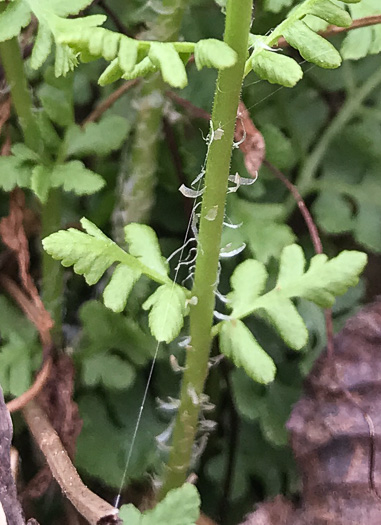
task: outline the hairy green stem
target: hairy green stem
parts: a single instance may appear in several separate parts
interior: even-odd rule
[[[156,182],[157,161],[164,103],[164,93],[166,86],[158,73],[143,82],[139,96],[135,131],[130,153],[129,169],[127,175],[121,171],[118,183],[118,199],[113,218],[115,239],[120,243],[124,242],[123,226],[132,222],[147,222],[154,204],[154,193]],[[185,0],[164,0],[162,8],[165,13],[158,16],[148,34],[149,40],[163,41],[177,41],[186,4]]]
[[[327,127],[320,137],[314,148],[303,165],[295,183],[302,197],[314,190],[314,178],[322,160],[333,140],[360,108],[362,103],[369,95],[381,82],[381,70],[379,67],[352,95],[348,97],[340,110]],[[286,204],[285,215],[289,216],[296,204],[294,198],[290,196]]]
[[[158,141],[159,141],[164,100],[164,84],[159,75],[156,74],[144,83],[139,94],[135,131],[132,145],[127,163],[127,174],[121,171],[118,182],[118,202],[113,216],[114,232],[117,242],[122,243],[124,238],[123,227],[132,222],[147,222],[154,203],[155,175],[157,168]]]
[[[207,374],[209,354],[212,340],[211,332],[215,302],[215,292],[217,280],[221,238],[236,117],[247,51],[253,0],[227,0],[226,19],[224,41],[237,52],[237,63],[231,68],[219,71],[212,115],[213,130],[223,129],[222,138],[212,136],[209,145],[205,179],[205,190],[203,195],[194,286],[191,294],[197,298],[197,304],[191,307],[190,316],[190,328],[191,342],[187,352],[186,364],[181,391],[181,401],[175,425],[171,452],[165,475],[164,484],[159,497],[164,498],[168,491],[181,485],[185,481],[190,464],[197,427],[200,406],[199,401]]]
[[[33,105],[25,74],[24,67],[19,45],[16,38],[11,39],[0,43],[0,55],[6,78],[11,90],[12,102],[27,146],[39,154],[41,158],[45,158],[46,154],[39,128],[33,114]],[[63,269],[60,263],[52,259],[47,253],[42,251],[42,293],[45,306],[52,315],[55,323],[54,329],[55,341],[59,342],[61,330],[61,309],[60,304],[63,288]],[[43,237],[59,229],[60,225],[60,190],[54,190],[49,196],[47,204],[42,207],[41,217]]]

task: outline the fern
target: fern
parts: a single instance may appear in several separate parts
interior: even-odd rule
[[[282,35],[291,46],[298,50],[301,55],[305,60],[323,68],[336,68],[340,65],[342,60],[339,53],[332,44],[315,32],[306,21],[306,17],[310,15],[330,24],[334,24],[343,27],[347,27],[352,23],[349,13],[330,0],[306,0],[291,11],[288,17],[267,36],[251,35],[251,43],[253,51],[246,64],[245,73],[249,73],[251,69],[260,77],[267,80],[271,83],[277,83],[287,87],[292,87],[302,78],[303,72],[299,64],[293,59],[282,54],[282,50],[272,49]],[[354,0],[347,0],[348,4]]]
[[[233,66],[236,58],[235,52],[223,42],[214,39],[202,40],[196,43],[186,42],[168,42],[164,43],[139,40],[135,40],[124,35],[98,27],[101,16],[72,20],[65,20],[51,17],[51,24],[58,43],[71,46],[74,53],[80,53],[81,58],[85,61],[92,60],[102,57],[111,63],[98,80],[102,86],[121,78],[130,79],[160,70],[164,80],[173,87],[182,88],[187,85],[187,77],[184,64],[188,59],[191,53],[195,54],[197,68],[212,67],[222,69]],[[90,27],[91,19],[94,23],[94,27]]]
[[[36,42],[32,52],[31,63],[33,68],[38,68],[43,64],[50,53],[53,40],[53,36],[52,29],[49,23],[49,17],[54,16],[64,17],[77,14],[92,2],[89,0],[73,0],[62,2],[58,0],[15,0],[7,6],[5,10],[0,16],[0,41],[2,41],[18,36],[22,28],[28,25],[31,19],[33,13],[39,21],[39,27]],[[56,56],[56,63],[55,67],[57,76],[65,74],[69,71],[73,70],[77,62],[76,58],[71,49],[67,46],[62,46],[57,43]]]
[[[119,263],[104,291],[104,304],[116,313],[124,309],[130,292],[137,281],[143,274],[162,285],[144,302],[143,309],[150,310],[149,319],[150,329],[153,336],[159,341],[171,342],[178,335],[183,325],[183,319],[187,314],[186,303],[189,292],[185,289],[172,283],[168,276],[168,264],[162,256],[156,235],[149,226],[138,224],[130,224],[125,227],[125,237],[130,249],[128,254],[105,235],[92,223],[86,219],[82,219],[81,223],[85,232],[73,229],[52,234],[43,240],[43,247],[54,258],[62,261],[63,266],[72,266],[76,273],[84,276],[88,284],[92,285],[97,283],[108,268],[115,262]]]
[[[269,320],[286,344],[295,350],[299,350],[307,343],[308,332],[304,322],[291,300],[298,297],[307,299],[322,307],[329,307],[333,305],[336,296],[344,294],[348,288],[357,284],[361,272],[366,264],[367,258],[364,253],[344,251],[328,262],[327,256],[322,254],[314,256],[311,260],[309,269],[305,272],[305,259],[302,249],[297,245],[290,245],[284,249],[281,256],[278,279],[274,288],[263,295],[268,275],[264,265],[258,261],[248,259],[236,268],[231,278],[232,292],[228,295],[229,305],[232,310],[231,320],[223,322],[213,328],[213,333],[220,335],[222,351],[238,365],[243,367],[249,376],[260,382],[270,382],[274,377],[276,371],[270,356],[264,356],[264,351],[251,333],[239,320],[255,312],[256,314]]]
[[[358,182],[347,180],[338,173],[328,176],[325,172],[323,177],[316,182],[316,187],[320,192],[313,205],[313,211],[319,225],[328,233],[335,234],[346,232],[352,232],[357,242],[366,248],[377,253],[381,253],[381,234],[379,226],[381,218],[381,191],[378,178],[378,168],[374,167],[367,170]],[[357,205],[354,211],[351,201]]]
[[[47,68],[44,74],[45,82],[38,91],[38,95],[44,110],[37,113],[38,122],[45,148],[49,155],[36,152],[21,143],[14,144],[11,151],[14,156],[0,157],[0,168],[4,174],[0,181],[0,187],[7,192],[17,186],[31,189],[44,205],[47,202],[51,188],[62,187],[64,191],[73,193],[79,196],[92,194],[101,190],[105,184],[104,179],[98,174],[85,167],[82,161],[77,160],[89,155],[104,156],[119,148],[126,137],[129,127],[127,119],[116,115],[104,116],[98,123],[90,123],[83,127],[74,124],[74,116],[72,94],[72,82],[70,78],[57,80],[54,76],[52,68]],[[57,126],[63,129],[62,138],[57,131]]]
[[[236,53],[223,42],[213,39],[203,40],[197,43],[187,42],[164,43],[136,40],[119,33],[100,27],[107,19],[102,14],[73,19],[65,19],[66,16],[76,14],[91,3],[87,0],[67,2],[30,0],[14,0],[0,16],[0,41],[6,40],[19,34],[20,30],[29,24],[32,12],[40,22],[31,60],[32,67],[37,69],[42,65],[50,54],[53,40],[56,44],[55,59],[55,76],[65,75],[76,67],[78,54],[84,62],[102,57],[111,63],[100,77],[99,82],[104,85],[120,78],[130,79],[145,75],[156,70],[160,70],[164,80],[174,87],[183,88],[187,83],[185,65],[191,53],[195,54],[197,68],[210,67],[221,69],[233,66],[236,59]]]

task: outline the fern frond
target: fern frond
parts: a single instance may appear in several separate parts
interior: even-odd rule
[[[299,64],[289,57],[282,55],[282,50],[274,48],[280,37],[284,37],[289,44],[297,50],[305,60],[323,68],[338,68],[343,60],[335,47],[323,37],[319,35],[310,26],[306,17],[312,16],[322,21],[342,27],[349,27],[352,20],[348,12],[330,0],[306,0],[290,12],[287,18],[267,36],[251,35],[251,43],[253,47],[253,51],[246,64],[245,73],[249,73],[251,69],[260,77],[272,83],[280,84],[286,87],[292,87],[302,78],[303,72]],[[352,0],[343,0],[350,4]]]

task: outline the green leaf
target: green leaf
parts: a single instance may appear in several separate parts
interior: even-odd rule
[[[231,371],[230,376],[232,387],[232,393],[235,406],[240,416],[249,421],[255,421],[259,417],[258,404],[258,400],[261,396],[262,390],[263,387],[252,380],[245,372],[242,368],[235,368]]]
[[[302,318],[291,301],[275,290],[272,296],[268,295],[266,301],[264,297],[261,303],[261,307],[265,312],[265,318],[269,319],[271,323],[275,328],[279,334],[289,347],[295,350],[300,350],[305,346],[308,340],[308,332]]]
[[[133,270],[144,273],[152,279],[160,283],[165,283],[169,281],[168,277],[163,277],[163,275],[145,265],[138,259],[127,253],[123,250],[115,243],[101,232],[89,221],[83,218],[81,222],[84,228],[90,229],[90,234],[71,228],[65,231],[61,230],[46,237],[42,242],[44,248],[52,257],[61,261],[63,266],[67,267],[72,266],[75,272],[84,276],[87,283],[91,285],[97,283],[105,271],[115,262],[120,262],[127,265]]]
[[[115,58],[103,72],[98,80],[98,84],[103,87],[116,81],[120,79],[123,75],[123,71],[120,67],[119,63],[118,58]]]
[[[142,273],[125,265],[119,264],[115,270],[110,280],[103,293],[104,305],[115,312],[121,312],[125,307],[129,295],[134,285]]]
[[[304,275],[293,281],[290,280],[283,283],[281,287],[283,293],[289,297],[303,297],[314,302],[320,306],[328,308],[333,305],[336,295],[341,295],[345,293],[349,287],[354,286],[358,283],[359,275],[365,267],[367,261],[367,257],[365,253],[354,251],[344,251],[328,262],[326,255],[321,254],[314,256],[311,260],[310,267]],[[296,252],[294,246],[284,248],[280,263],[280,267],[286,264],[289,265],[291,260],[293,260]]]
[[[136,373],[133,366],[119,357],[119,356],[107,354],[99,354],[85,360],[83,364],[82,377],[86,385],[91,386],[102,385],[106,388],[120,390],[130,388],[135,381]]]
[[[357,29],[348,33],[345,38],[341,47],[341,53],[344,59],[354,60],[358,60],[370,54],[378,54],[381,50],[381,28],[379,27],[365,27]]]
[[[3,190],[8,192],[15,188],[15,186],[24,187],[30,187],[31,171],[31,167],[20,159],[13,156],[0,156],[0,171],[1,175],[0,180],[0,186]]]
[[[309,269],[304,272],[305,260],[302,249],[296,245],[291,245],[282,250],[278,280],[275,287],[264,295],[259,295],[265,286],[267,274],[263,266],[257,261],[246,260],[237,267],[232,276],[231,283],[233,290],[228,296],[229,300],[228,306],[232,308],[232,317],[236,319],[255,313],[269,320],[283,339],[291,348],[298,350],[307,344],[308,333],[301,317],[290,299],[294,297],[303,297],[322,307],[329,307],[333,305],[336,296],[344,294],[348,288],[357,284],[359,279],[359,275],[365,266],[367,258],[364,253],[354,251],[350,252],[345,251],[330,261],[322,254],[312,257]],[[212,330],[215,334],[225,326],[221,323]]]
[[[61,143],[61,139],[52,123],[47,114],[44,110],[40,110],[35,116],[36,121],[40,129],[41,135],[45,146],[48,150],[52,152],[56,152],[59,147]]]
[[[178,285],[173,283],[160,286],[143,304],[143,310],[150,310],[149,317],[149,324],[152,335],[160,342],[164,342],[169,343],[178,336],[183,325],[186,312],[186,294],[184,289]]]
[[[276,288],[283,288],[289,284],[300,279],[304,273],[305,265],[305,257],[302,249],[299,245],[293,244],[284,249],[282,253],[277,283],[276,284]]]
[[[349,27],[352,21],[351,17],[349,13],[330,0],[320,0],[313,3],[309,9],[309,14],[316,16],[324,20],[330,24],[336,25],[342,27]]]
[[[76,356],[82,364],[87,358],[97,354],[104,354],[105,349],[112,349],[120,355],[124,356],[136,366],[142,366],[147,364],[154,354],[156,346],[156,342],[152,336],[144,332],[134,320],[123,315],[115,313],[102,304],[98,301],[87,301],[81,308],[79,313],[82,324],[82,334],[79,351]]]
[[[63,2],[60,0],[33,0],[33,2],[30,0],[26,0],[31,4],[32,8],[36,1],[37,3],[45,9],[55,13],[58,16],[65,17],[69,15],[75,15],[87,7],[92,3],[91,0],[66,0]]]
[[[64,91],[46,83],[38,90],[38,95],[45,110],[51,120],[57,124],[64,127],[70,125],[74,120],[73,108],[71,102],[67,97]]]
[[[31,57],[31,66],[34,70],[40,68],[50,54],[51,49],[53,41],[53,37],[51,32],[48,26],[42,23],[40,23],[38,27],[38,32],[34,44]]]
[[[76,460],[76,465],[79,470],[99,479],[103,483],[119,490],[127,454],[130,446],[134,429],[131,423],[138,413],[144,391],[145,384],[137,377],[132,387],[127,390],[113,391],[109,389],[99,395],[88,393],[79,397],[78,403],[83,426],[77,441]],[[145,406],[129,466],[126,484],[130,483],[132,479],[142,479],[147,472],[155,470],[158,466],[158,457],[155,436],[163,430],[163,424],[158,421],[154,404],[148,396]]]
[[[78,64],[78,60],[77,55],[69,46],[56,44],[55,69],[55,77],[66,76],[69,72],[73,71]]]
[[[269,386],[265,397],[258,401],[259,423],[262,431],[267,441],[271,442],[274,446],[286,446],[288,442],[288,434],[286,428],[286,423],[290,415],[292,405],[297,401],[300,396],[300,392],[299,388],[287,386],[282,384],[277,380]]]
[[[0,15],[0,42],[7,40],[19,35],[22,28],[26,27],[29,23],[31,18],[30,10],[27,4],[22,0],[15,0],[8,4],[5,9]]]
[[[0,383],[5,394],[10,394],[14,396],[19,396],[31,386],[32,382],[32,373],[40,365],[41,346],[38,342],[38,337],[36,329],[20,310],[11,303],[2,295],[0,295],[0,309],[1,313],[0,320],[1,346],[0,344]]]
[[[281,224],[274,222],[257,220],[254,216],[251,221],[243,226],[243,232],[244,236],[247,241],[250,250],[257,259],[266,264],[272,257],[278,257],[284,247],[295,241],[295,236],[290,227],[286,224]]]
[[[118,60],[120,68],[126,73],[132,71],[137,61],[138,53],[138,44],[135,40],[122,35],[120,41]]]
[[[245,312],[263,291],[267,280],[268,275],[265,267],[261,262],[250,259],[248,259],[237,266],[231,277],[230,281],[233,291],[228,295],[229,303],[233,310],[231,315],[236,318],[240,316],[241,312]]]
[[[348,32],[341,47],[341,51],[343,58],[351,60],[358,60],[368,55],[374,55],[381,52],[381,28],[380,24],[369,27],[362,27],[353,31]],[[351,5],[349,9],[353,18],[363,18],[369,16],[380,14],[380,3],[376,0],[364,0],[356,5]]]
[[[301,349],[306,343],[308,339],[308,333],[303,321],[292,302],[287,298],[283,296],[282,292],[277,293],[277,288],[281,288],[283,283],[296,280],[303,274],[304,263],[301,267],[300,262],[295,260],[295,265],[289,264],[292,260],[283,261],[276,289],[271,293],[259,298],[265,287],[268,275],[263,264],[257,261],[248,259],[236,267],[231,279],[231,286],[233,290],[228,296],[230,303],[227,305],[233,309],[231,316],[235,318],[241,318],[255,303],[263,311],[261,315],[268,319],[288,345],[295,350]],[[298,246],[292,245],[296,250],[300,250],[304,262],[304,254]]]
[[[197,490],[195,486],[189,483],[185,483],[180,487],[169,491],[165,498],[152,509],[141,514],[133,505],[125,505],[121,507],[119,517],[124,521],[125,525],[194,525],[199,517],[200,498]]]
[[[38,154],[26,146],[25,144],[21,143],[17,143],[12,145],[11,151],[14,156],[18,158],[21,162],[26,162],[37,163],[41,160]]]
[[[353,229],[354,235],[357,241],[370,250],[380,253],[381,251],[381,230],[379,226],[381,219],[381,210],[379,206],[360,204],[356,217],[356,221]]]
[[[336,68],[340,66],[342,60],[340,55],[333,45],[310,29],[303,21],[298,20],[284,30],[283,35],[289,44],[298,50],[304,59],[323,68]]]
[[[352,216],[352,206],[349,200],[346,199],[340,194],[333,192],[323,191],[315,201],[312,208],[315,217],[320,227],[327,232],[333,234],[343,233],[352,230],[355,222]]]
[[[276,370],[274,362],[259,344],[243,322],[235,319],[231,321],[224,321],[220,330],[220,343],[222,352],[234,362],[238,367],[242,367],[251,378],[255,381],[266,384],[274,380]]]
[[[52,187],[57,187],[62,186],[65,191],[72,191],[77,195],[89,195],[98,191],[104,187],[105,183],[104,179],[99,175],[85,168],[82,162],[76,160],[74,161],[70,161],[64,164],[59,164],[54,166],[51,177],[51,183]]]
[[[110,115],[104,117],[97,123],[91,122],[83,127],[75,125],[71,126],[68,130],[65,138],[66,148],[66,153],[67,157],[73,156],[80,157],[90,155],[104,156],[115,150],[120,148],[127,135],[129,128],[128,120],[118,115]]]
[[[66,231],[60,231],[49,236],[43,240],[43,247],[53,258],[61,260],[63,266],[68,267],[73,265],[73,268],[76,273],[85,277],[86,282],[90,285],[96,284],[102,276],[105,271],[117,260],[119,255],[117,245],[113,246],[112,241],[107,242],[96,239],[80,231],[71,228]]]
[[[31,181],[31,188],[38,197],[44,205],[47,201],[47,200],[52,181],[51,174],[52,176],[52,168],[42,165],[38,165],[33,168],[32,172]]]
[[[157,70],[156,66],[154,65],[148,57],[144,57],[141,61],[136,64],[135,66],[131,71],[127,72],[123,75],[123,79],[129,80],[132,79],[139,78],[137,77],[145,76],[149,73],[153,72]]]
[[[303,71],[297,62],[291,58],[274,51],[261,50],[259,53],[254,52],[251,59],[251,64],[254,71],[259,77],[272,83],[280,84],[286,87],[292,87],[303,77]]]
[[[212,67],[218,69],[223,69],[231,67],[236,63],[237,56],[234,50],[229,47],[226,43],[215,39],[204,39],[197,42],[194,48],[194,56],[197,69],[200,70],[204,67]]]
[[[126,505],[122,505],[119,512],[119,518],[122,519],[123,523],[127,525],[142,525],[143,521],[143,516],[141,512],[132,504],[128,504]]]
[[[161,254],[159,243],[156,234],[153,229],[146,225],[135,223],[131,223],[124,228],[125,236],[125,240],[128,244],[130,253],[144,264],[163,276],[167,276],[169,267],[167,262]]]
[[[110,240],[97,226],[87,219],[86,218],[82,218],[80,222],[84,230],[90,235],[96,238],[107,242]]]
[[[264,9],[271,12],[276,13],[280,12],[283,8],[289,7],[293,4],[293,0],[265,0],[264,5]]]
[[[150,46],[148,57],[153,64],[161,70],[163,80],[165,81],[173,87],[183,89],[187,84],[187,77],[184,65],[176,50],[174,45],[170,43],[153,42]]]
[[[287,169],[293,167],[296,161],[294,149],[292,142],[280,129],[271,123],[268,123],[263,126],[260,129],[266,144],[266,159],[279,169]]]

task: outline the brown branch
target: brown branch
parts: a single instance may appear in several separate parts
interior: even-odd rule
[[[10,525],[25,525],[25,521],[23,515],[21,506],[17,498],[17,492],[15,483],[11,470],[10,449],[13,431],[11,419],[4,401],[2,390],[0,386],[0,523],[6,523]]]
[[[379,15],[374,15],[361,18],[357,19],[352,22],[351,26],[347,27],[341,27],[333,25],[328,26],[326,30],[317,33],[325,38],[345,32],[347,32],[351,30],[374,25],[381,24],[381,14]],[[284,48],[289,46],[288,42],[282,37],[278,40],[277,47]]]
[[[127,28],[120,20],[120,16],[119,16],[109,7],[106,4],[103,0],[99,0],[97,3],[108,16],[111,19],[115,26],[118,31],[123,34],[130,37],[133,37],[133,35]]]
[[[50,423],[45,413],[36,401],[31,401],[23,410],[24,417],[39,447],[44,455],[52,473],[64,494],[70,501],[80,514],[92,525],[109,525],[121,523],[118,514],[118,510],[88,489],[83,483],[64,448],[60,439]]]
[[[83,127],[87,124],[95,121],[99,119],[102,114],[106,111],[125,93],[130,89],[135,86],[140,82],[140,79],[135,79],[126,82],[113,92],[92,111],[84,120],[81,125]]]
[[[187,100],[181,97],[174,92],[170,91],[166,91],[166,96],[174,102],[182,107],[187,110],[187,111],[193,118],[197,118],[206,120],[210,120],[211,116],[207,111],[193,104]]]
[[[315,224],[311,215],[305,203],[296,186],[292,183],[289,180],[280,170],[273,165],[267,160],[264,160],[264,165],[266,165],[275,176],[277,178],[286,186],[294,198],[298,206],[309,231],[310,236],[316,253],[319,254],[323,253],[323,250],[321,241],[316,224]]]
[[[8,293],[20,307],[23,311],[28,319],[38,328],[39,318],[39,314],[34,305],[30,299],[22,289],[11,279],[5,275],[0,275],[0,286],[5,289]]]
[[[26,301],[21,301],[28,316],[33,315],[32,321],[38,329],[43,346],[51,346],[50,328],[54,325],[50,315],[45,308],[37,289],[29,272],[30,260],[28,241],[24,227],[25,205],[25,195],[21,189],[17,188],[10,193],[9,215],[1,219],[0,224],[0,235],[3,241],[14,253],[16,257],[21,282],[23,290],[22,294],[27,294]],[[29,303],[27,308],[26,302]]]

